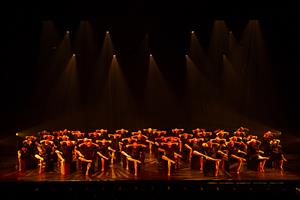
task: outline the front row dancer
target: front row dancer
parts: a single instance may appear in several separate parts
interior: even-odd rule
[[[76,149],[77,156],[78,154],[78,159],[80,160],[82,165],[81,166],[82,174],[89,175],[93,173],[94,171],[94,166],[99,145],[93,143],[91,139],[84,138],[83,143],[78,146],[80,148]]]

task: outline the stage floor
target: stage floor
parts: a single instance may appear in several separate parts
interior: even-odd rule
[[[247,170],[244,165],[239,175],[220,171],[220,175],[216,177],[212,176],[207,176],[196,170],[191,170],[188,164],[183,163],[168,177],[166,171],[159,164],[156,160],[146,159],[145,163],[142,167],[139,175],[135,176],[127,171],[117,162],[105,172],[97,172],[90,176],[86,176],[78,172],[65,176],[61,175],[57,172],[48,172],[39,174],[37,170],[31,170],[24,173],[19,173],[15,170],[5,171],[1,171],[0,176],[0,181],[3,194],[8,195],[16,199],[22,198],[25,196],[31,199],[54,199],[59,198],[66,199],[101,199],[105,198],[112,199],[152,199],[189,199],[197,196],[221,199],[226,196],[230,196],[230,199],[254,199],[258,197],[276,199],[300,199],[300,173],[291,171],[282,172],[271,169],[266,169],[264,173]]]
[[[123,168],[120,163],[116,163],[110,167],[106,172],[96,172],[93,174],[88,176],[82,175],[79,171],[75,172],[70,175],[61,175],[58,171],[39,173],[38,169],[34,170],[30,170],[23,173],[20,173],[16,170],[9,172],[2,171],[0,174],[0,180],[23,181],[107,181],[130,180],[199,180],[204,181],[208,180],[215,181],[256,181],[254,180],[263,181],[285,181],[289,180],[293,181],[300,180],[300,173],[296,172],[286,171],[282,172],[277,170],[266,168],[264,174],[256,171],[248,170],[244,164],[240,174],[229,173],[221,170],[217,177],[205,175],[199,171],[194,169],[190,169],[190,165],[188,163],[180,162],[179,168],[174,170],[171,174],[171,176],[167,176],[167,170],[155,159],[146,158],[145,163],[141,167],[140,173],[136,176]]]

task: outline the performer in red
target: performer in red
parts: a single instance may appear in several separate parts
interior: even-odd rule
[[[242,157],[241,157],[237,155],[241,152],[240,151],[235,145],[235,142],[233,141],[231,141],[227,143],[227,149],[228,161],[226,163],[226,167],[229,172],[233,172],[237,174],[240,174],[240,172],[243,162],[246,162],[246,159]],[[237,165],[236,167],[234,166]]]
[[[179,159],[183,157],[179,154],[179,143],[177,142],[173,142],[169,141],[166,143],[162,142],[161,144],[160,142],[160,148],[158,148],[158,151],[161,152],[161,156],[162,160],[167,161],[168,172],[168,176],[172,175],[171,174],[171,171],[177,168],[178,168],[179,164]]]
[[[144,163],[145,155],[145,153],[147,146],[143,144],[139,144],[136,142],[132,143],[134,144],[126,145],[126,151],[123,151],[123,155],[125,155],[127,160],[126,163],[126,167],[127,165],[129,160],[129,171],[135,174],[136,177],[137,175],[140,170],[141,164]]]
[[[60,142],[60,146],[56,152],[61,164],[60,166],[61,168],[61,174],[66,175],[70,174],[76,171],[75,151],[75,141],[71,141],[68,137],[68,140],[66,141],[62,141]]]
[[[266,160],[270,159],[268,157],[264,157],[260,155],[262,153],[259,148],[260,142],[254,139],[252,139],[248,142],[247,155],[247,165],[248,169],[251,169],[256,170],[260,172],[264,172],[264,168],[266,161]]]
[[[81,166],[82,172],[82,174],[89,175],[94,173],[94,169],[97,152],[99,148],[99,146],[91,141],[91,139],[84,138],[84,143],[83,143],[79,145],[79,149],[77,151],[78,156],[79,154],[79,158],[78,158],[82,163],[82,168]]]
[[[38,156],[36,153],[35,157],[39,159],[41,161],[40,164],[41,169],[40,172],[42,172],[42,164],[45,163],[45,172],[54,171],[55,167],[55,164],[57,160],[57,156],[55,152],[56,151],[56,147],[53,142],[54,136],[50,135],[46,135],[48,136],[43,136],[47,139],[40,141],[41,145],[37,147],[39,151],[39,152]]]
[[[203,156],[204,152],[203,151],[203,147],[202,145],[204,141],[204,138],[194,138],[187,141],[189,142],[185,144],[185,146],[189,151],[189,160],[191,164],[191,169],[195,169],[199,170],[200,168],[200,172],[203,172],[204,157]],[[196,152],[194,151],[201,153],[201,155],[193,153]]]
[[[180,129],[177,128],[173,129],[172,129],[171,133],[172,131],[172,136],[177,136],[177,137],[181,134],[183,133],[184,129]]]
[[[20,147],[17,153],[18,153],[18,167],[19,167],[18,171],[21,172],[25,172],[26,170],[35,169],[37,166],[37,161],[34,155],[38,153],[37,148],[38,143],[37,145],[36,137],[32,136],[28,136],[30,137],[26,137],[27,139],[23,141],[20,145]]]
[[[279,170],[283,171],[283,166],[284,162],[287,162],[286,156],[285,158],[282,148],[282,146],[280,144],[280,140],[278,139],[274,139],[270,141],[271,150],[271,154],[270,159],[272,161],[274,169],[281,169]]]
[[[106,171],[109,167],[111,156],[110,152],[109,147],[112,141],[110,140],[103,139],[101,140],[97,140],[96,142],[99,146],[99,148],[97,152],[98,158],[98,170],[101,171]]]

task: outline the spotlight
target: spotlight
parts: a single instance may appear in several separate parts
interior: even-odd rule
[[[194,34],[194,31],[191,31],[191,34]]]
[[[187,57],[188,57],[188,54],[184,55]]]
[[[75,57],[77,55],[74,54],[71,56]]]
[[[18,132],[17,134],[16,132],[16,136],[19,136]]]
[[[152,57],[152,54],[149,55]]]
[[[109,34],[109,31],[106,31],[106,34]]]
[[[113,55],[114,59],[116,56],[114,53]]]
[[[69,34],[71,32],[67,31],[66,30],[66,34]]]

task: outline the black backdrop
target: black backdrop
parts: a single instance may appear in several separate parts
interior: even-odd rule
[[[191,4],[161,5],[143,1],[132,1],[128,3],[105,3],[101,6],[94,4],[48,4],[28,6],[9,6],[9,12],[4,14],[2,28],[4,34],[2,38],[1,81],[1,130],[2,134],[25,130],[33,127],[89,129],[100,128],[126,128],[133,129],[150,126],[161,128],[180,127],[189,128],[200,127],[215,128],[219,127],[232,128],[237,124],[228,124],[226,116],[221,118],[216,117],[216,112],[209,117],[205,115],[189,115],[185,86],[184,56],[189,47],[188,39],[190,30],[196,30],[201,36],[203,46],[207,45],[211,34],[211,29],[215,19],[223,19],[237,36],[241,34],[249,19],[259,19],[271,63],[273,80],[272,87],[276,89],[276,95],[266,90],[263,96],[252,95],[250,100],[257,103],[250,104],[241,101],[242,109],[236,110],[235,106],[231,107],[239,118],[236,122],[243,124],[243,119],[249,119],[265,126],[286,132],[297,133],[298,125],[299,100],[298,95],[299,87],[298,78],[299,70],[298,47],[298,37],[296,9],[292,6],[272,8],[233,7],[225,8],[224,3],[217,7],[210,5],[197,6]],[[35,91],[39,83],[40,67],[38,63],[40,52],[39,46],[42,23],[45,20],[52,20],[61,34],[70,28],[74,33],[81,20],[90,20],[93,25],[95,33],[99,33],[96,38],[99,43],[96,50],[100,52],[102,39],[107,28],[111,31],[113,41],[119,53],[118,59],[125,77],[128,82],[136,108],[129,106],[122,101],[123,112],[114,111],[119,118],[109,116],[109,100],[104,100],[100,103],[93,98],[93,93],[89,93],[91,85],[89,68],[83,62],[79,64],[80,86],[80,100],[76,110],[76,114],[64,115],[59,108],[55,107],[49,112],[44,109],[50,105],[38,99],[46,93]],[[149,33],[150,40],[149,44],[159,67],[173,95],[171,102],[164,102],[160,108],[154,103],[146,109],[144,96],[146,73],[146,61],[137,46],[140,45],[145,33]],[[213,109],[227,113],[217,104],[207,104],[208,114]],[[145,109],[157,111],[145,115]],[[59,119],[50,122],[49,119]],[[106,99],[100,95],[99,99]],[[156,12],[159,16],[153,16]]]

